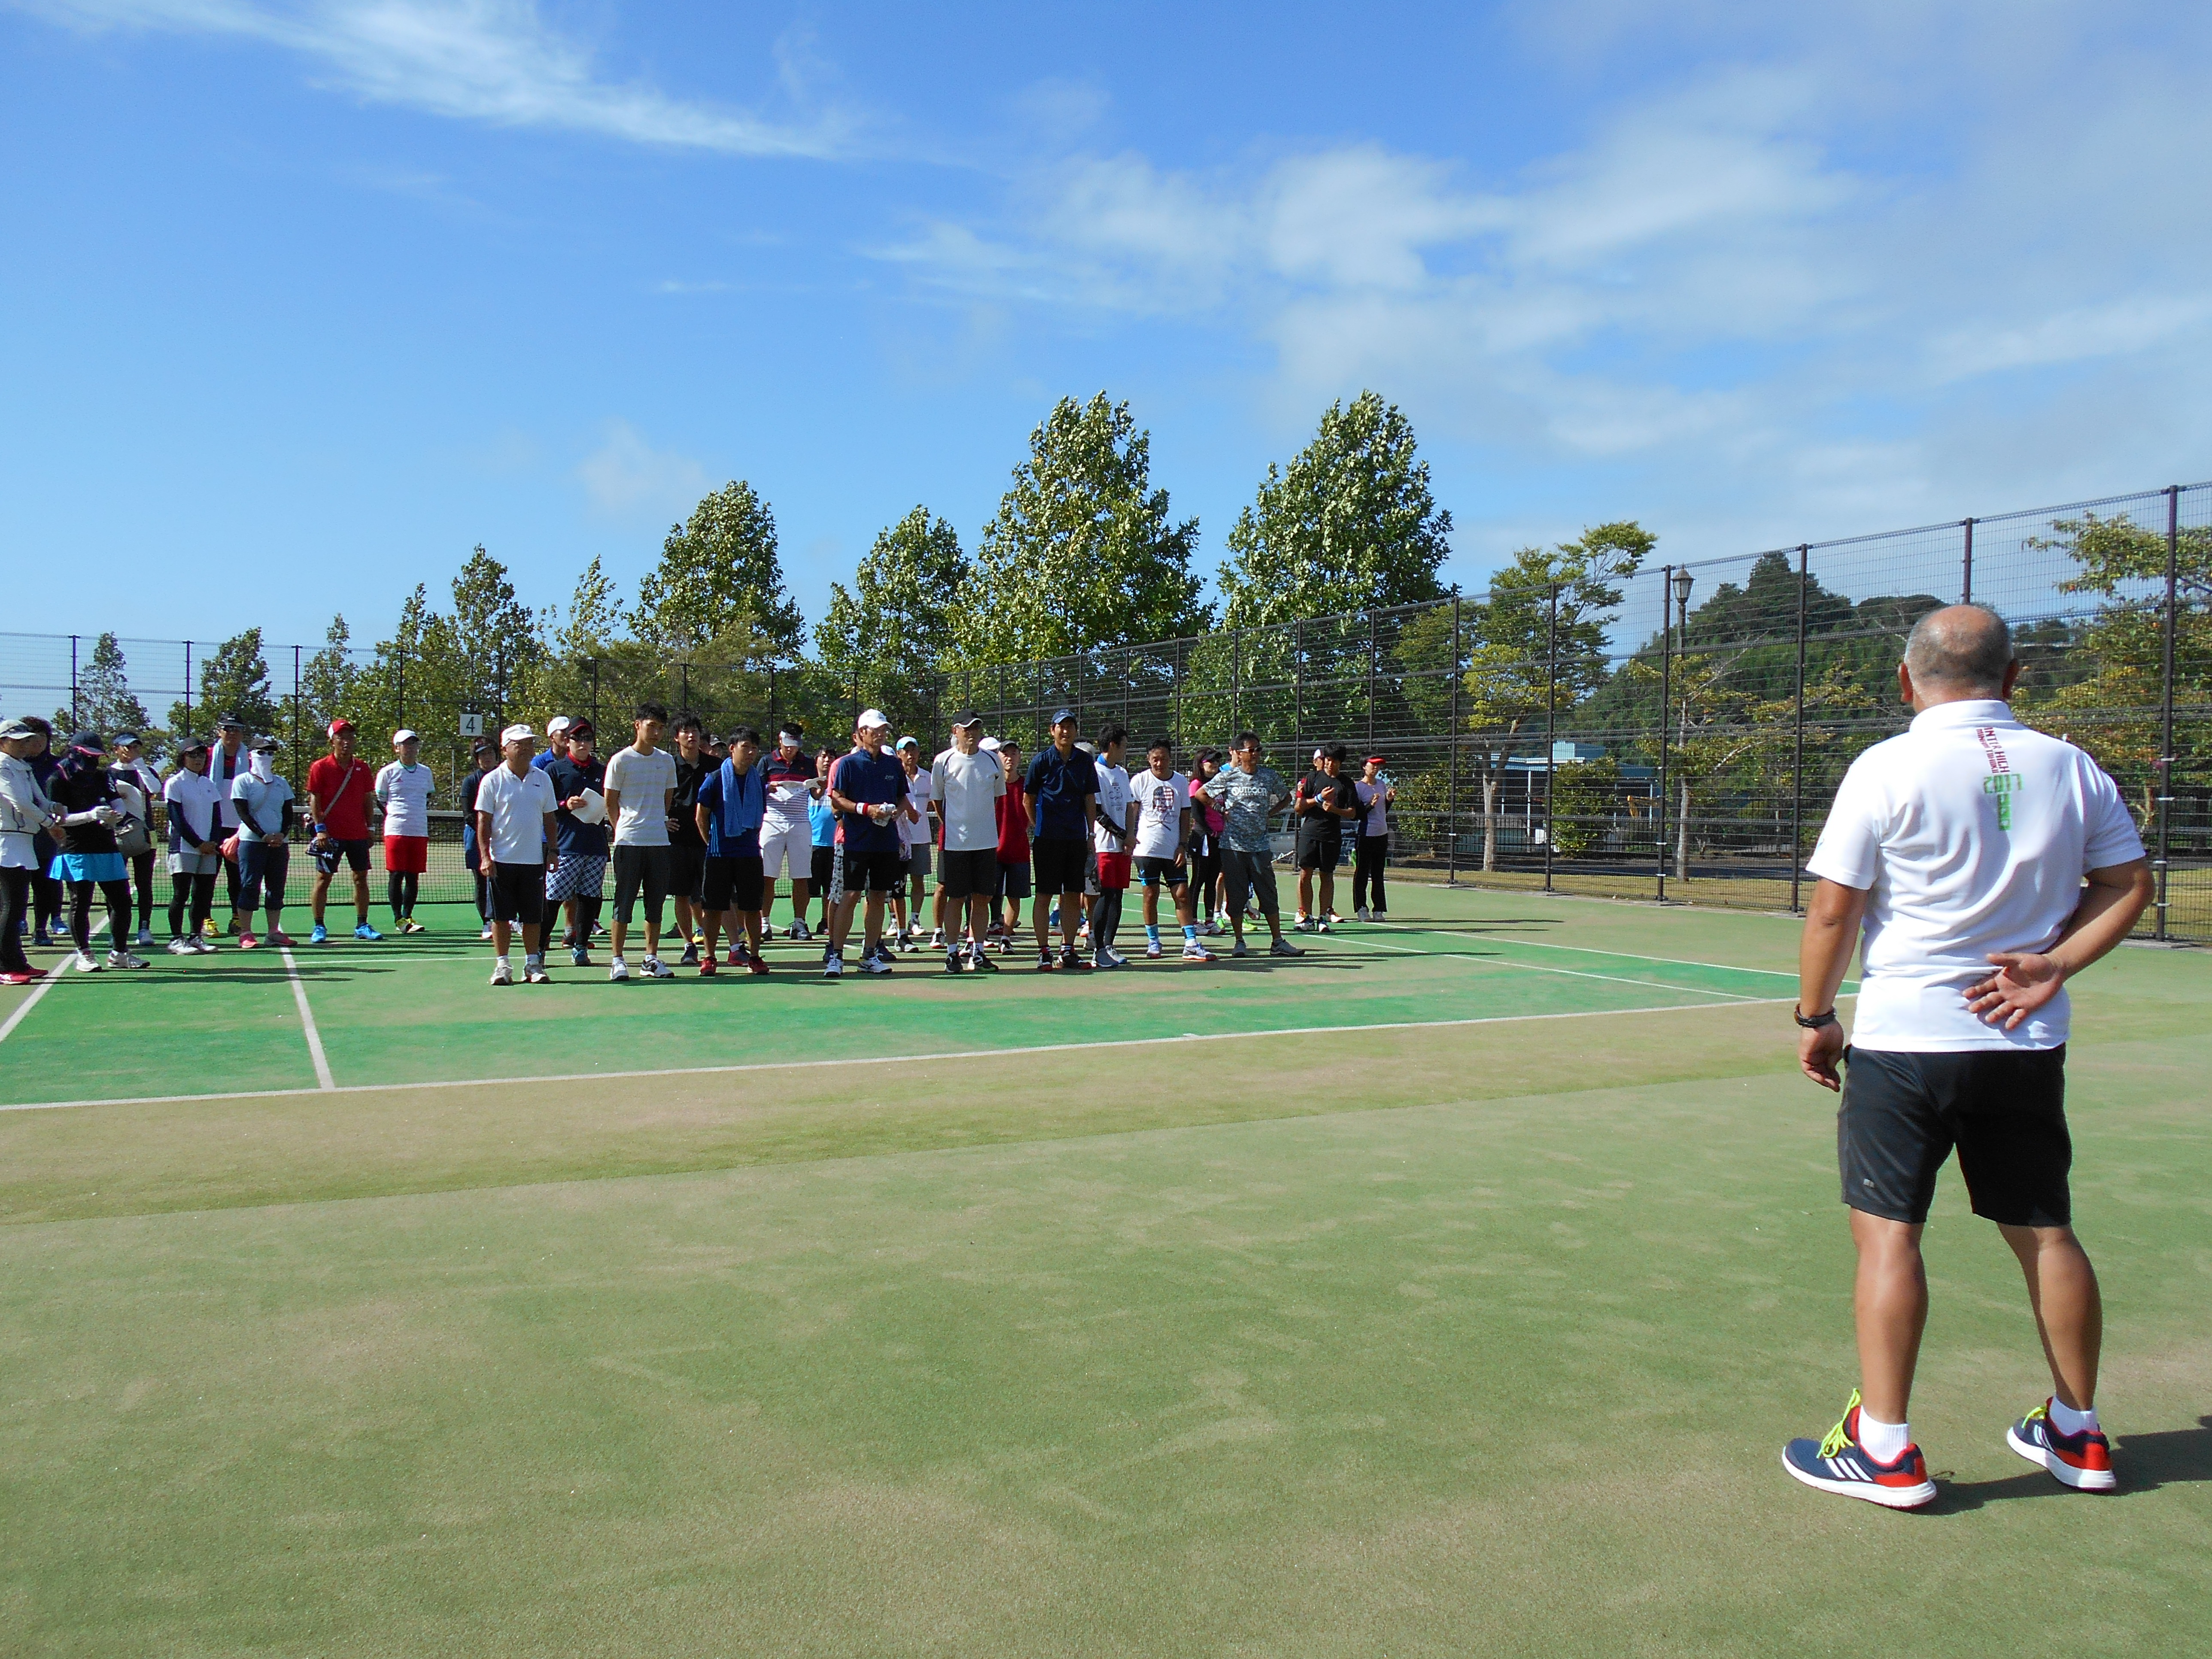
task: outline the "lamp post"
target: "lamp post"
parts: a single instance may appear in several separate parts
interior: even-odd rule
[[[1686,655],[1686,622],[1689,598],[1695,581],[1687,567],[1677,568],[1672,579],[1677,610],[1676,647],[1683,656],[1682,696],[1678,747],[1683,754],[1680,783],[1680,804],[1677,819],[1676,878],[1681,882],[1688,879],[1687,860],[1689,847],[1690,785],[1686,759],[1687,720],[1690,681]]]

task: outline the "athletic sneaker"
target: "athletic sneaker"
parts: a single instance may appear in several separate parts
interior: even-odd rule
[[[550,983],[550,975],[541,963],[532,963],[526,966],[526,982],[535,985]]]
[[[645,977],[653,979],[674,978],[673,971],[655,955],[647,955],[642,962],[641,970]]]
[[[274,948],[290,948],[295,941],[290,936],[280,931],[271,931],[264,936],[265,944]]]
[[[570,953],[573,965],[579,967],[588,967],[592,965],[589,957],[587,950],[579,944],[571,948]]]
[[[806,923],[801,919],[792,925],[789,936],[793,940],[803,942],[810,940],[813,936]]]
[[[141,948],[152,948],[157,943],[149,927],[141,927],[137,932],[135,944]]]
[[[2070,1436],[2061,1433],[2049,1418],[2049,1399],[2008,1430],[2008,1443],[2019,1455],[2039,1464],[2063,1485],[2082,1491],[2104,1492],[2115,1490],[2118,1480],[2112,1467],[2108,1438],[2098,1429]]]
[[[1095,967],[1111,969],[1127,966],[1127,959],[1122,957],[1109,945],[1099,945],[1093,953]]]
[[[1164,951],[1161,942],[1155,939],[1148,939],[1146,954],[1147,959],[1156,960],[1163,957]]]
[[[47,929],[44,927],[39,927],[31,933],[31,944],[37,948],[49,948],[53,942]]]
[[[218,937],[218,929],[211,915],[203,922],[200,932],[206,937],[211,939]]]
[[[169,954],[181,956],[189,956],[199,954],[191,941],[181,936],[172,939],[167,948]]]
[[[957,948],[945,953],[945,971],[949,974],[957,975],[963,971],[962,952]]]
[[[992,960],[988,952],[980,948],[976,948],[970,951],[969,971],[994,974],[1000,971],[998,964]]]
[[[1288,940],[1279,939],[1271,943],[1269,954],[1275,957],[1299,957],[1306,953],[1304,950],[1290,944]]]
[[[70,965],[77,971],[82,973],[92,973],[102,971],[102,963],[88,951],[76,951],[72,953]]]
[[[715,960],[709,955],[701,958],[697,964],[698,972],[701,977],[714,976],[719,971]]]
[[[825,954],[823,976],[826,979],[840,979],[844,968],[842,956],[833,951]]]
[[[229,921],[228,931],[233,936],[241,935],[245,929],[244,921],[240,915],[234,914]]]
[[[240,936],[238,949],[243,950],[257,949],[259,942],[254,934],[249,932]]]
[[[490,941],[494,937],[494,930],[488,923],[481,929],[479,936],[480,941]]]
[[[194,954],[215,955],[218,953],[216,945],[204,936],[196,936],[188,939],[187,943]]]
[[[1059,966],[1064,970],[1091,971],[1093,964],[1074,950],[1063,950]]]
[[[111,951],[106,954],[106,965],[110,968],[127,969],[141,969],[149,967],[148,962],[127,951]]]
[[[629,977],[629,971],[625,959],[618,956],[610,957],[609,977],[611,981],[626,981]]]
[[[888,975],[893,971],[893,963],[882,953],[872,957],[865,955],[861,957],[860,966],[864,972],[877,975]]]
[[[514,981],[510,963],[501,959],[496,962],[490,978],[490,984],[495,987],[511,986]]]
[[[1232,957],[1242,958],[1250,954],[1247,943],[1243,939],[1237,939],[1235,943],[1231,952]]]
[[[1372,915],[1369,908],[1364,905],[1356,908],[1356,918],[1358,922],[1364,924],[1372,921]]]
[[[1038,972],[1052,971],[1056,965],[1054,958],[1049,950],[1041,950]]]
[[[1294,932],[1304,933],[1317,931],[1318,924],[1304,915],[1300,915],[1296,919],[1293,927]]]
[[[1814,1489],[1897,1509],[1917,1509],[1936,1499],[1937,1490],[1917,1446],[1908,1443],[1892,1462],[1878,1462],[1857,1443],[1856,1431],[1860,1413],[1860,1393],[1854,1389],[1843,1417],[1821,1441],[1802,1438],[1790,1441],[1781,1454],[1784,1468],[1794,1478]]]
[[[756,975],[764,975],[771,973],[770,966],[766,961],[758,957],[753,957],[747,963],[747,969],[750,974]]]
[[[365,942],[380,942],[384,936],[366,921],[359,924],[354,931],[356,938]]]
[[[43,970],[10,970],[0,974],[0,985],[18,987],[33,983],[43,976]]]
[[[1316,924],[1316,932],[1325,934],[1331,933],[1334,927],[1340,924],[1341,918],[1331,917],[1319,921]]]
[[[1218,959],[1214,953],[1196,939],[1186,941],[1181,953],[1181,959],[1187,962],[1210,963]]]
[[[678,965],[697,967],[701,963],[700,948],[696,943],[688,942],[680,957]]]
[[[400,930],[403,933],[410,935],[418,935],[427,932],[427,927],[410,915],[402,923]]]
[[[309,944],[318,945],[326,943],[329,937],[328,930],[324,922],[318,921],[312,926]]]
[[[945,945],[944,930],[940,927],[933,929],[930,943],[933,949],[944,949]]]

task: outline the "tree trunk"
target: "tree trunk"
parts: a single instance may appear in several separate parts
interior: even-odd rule
[[[1690,787],[1686,779],[1680,787],[1675,875],[1676,880],[1686,881],[1689,878],[1688,860],[1690,841],[1689,815],[1690,811]]]
[[[1496,775],[1491,774],[1485,776],[1482,786],[1484,832],[1482,870],[1493,872],[1497,867],[1497,823],[1496,805],[1499,785]]]

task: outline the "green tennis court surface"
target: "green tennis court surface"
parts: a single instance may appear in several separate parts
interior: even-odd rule
[[[2110,1499],[2070,1495],[2003,1449],[2002,1428],[2045,1388],[2011,1257],[1946,1181],[1929,1241],[1936,1306],[1913,1422],[1947,1492],[1933,1512],[1900,1516],[1804,1492],[1776,1466],[1782,1439],[1826,1428],[1851,1382],[1848,1246],[1833,1193],[1832,1103],[1792,1077],[1783,1009],[1796,932],[1790,921],[1407,887],[1399,927],[1324,939],[1304,963],[947,981],[918,957],[890,984],[773,979],[491,990],[483,949],[431,940],[295,954],[337,1094],[320,1091],[282,961],[232,955],[58,986],[0,1044],[0,1081],[14,1103],[161,1094],[207,1098],[0,1113],[0,1332],[9,1380],[0,1458],[0,1648],[79,1654],[1864,1654],[2200,1651],[2212,1613],[2212,1158],[2201,1058],[2212,967],[2200,953],[2124,950],[2079,984],[2072,1070],[2079,1218],[2111,1302],[2104,1407],[2124,1484]],[[934,1054],[883,1063],[560,1080],[593,1073]]]

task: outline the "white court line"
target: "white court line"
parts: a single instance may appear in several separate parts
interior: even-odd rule
[[[1686,994],[1723,998],[1738,1004],[1778,1000],[1775,999],[1760,999],[1739,994],[1592,972],[1507,961],[1493,961],[1462,951],[1425,951],[1414,947],[1391,945],[1379,940],[1359,939],[1355,942],[1381,950],[1428,957],[1458,960],[1477,967],[1587,978]]]
[[[1555,942],[1485,934],[1480,935],[1480,943],[1515,945],[1578,952],[1629,960],[1650,962],[1674,965],[1689,965],[1725,971],[1797,979],[1796,970],[1773,970],[1692,960],[1602,950]],[[1427,928],[1393,925],[1391,932],[1459,936],[1459,930],[1446,928]]]
[[[318,1083],[319,1091],[333,1091],[336,1087],[301,977],[291,950],[287,946],[280,951],[303,1024],[304,1032]]]
[[[4,1042],[22,1022],[36,1005],[58,981],[61,969],[49,971],[0,1026],[0,1042]]]
[[[1060,1052],[1212,1042],[1243,1041],[1281,1036],[1344,1035],[1395,1030],[1422,1030],[1711,1011],[1711,1005],[1674,1004],[1622,1009],[1233,1031],[1100,1042],[1054,1043],[977,1050],[957,1050],[792,1062],[751,1062],[723,1066],[343,1085],[328,1091],[349,1094],[733,1074],[870,1065],[901,1065],[939,1060],[982,1060]],[[219,1101],[317,1096],[324,1091],[294,1088],[218,1093],[0,1103],[0,1112],[62,1109],[82,1107],[210,1103]],[[1730,1006],[1794,1005],[1794,998],[1747,999]]]

